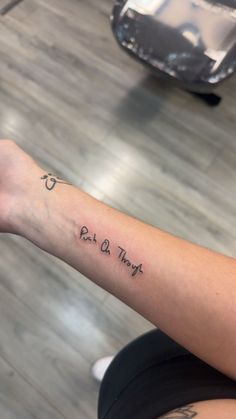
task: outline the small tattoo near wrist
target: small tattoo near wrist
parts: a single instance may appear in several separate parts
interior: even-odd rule
[[[191,419],[197,416],[197,412],[193,410],[194,405],[189,405],[177,409],[166,414],[156,419]]]
[[[52,173],[48,173],[41,177],[40,179],[45,181],[45,186],[47,190],[52,191],[58,183],[59,184],[72,185],[68,182],[63,181],[61,178],[60,178],[51,174]]]

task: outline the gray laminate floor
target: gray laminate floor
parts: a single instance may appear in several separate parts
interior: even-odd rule
[[[150,75],[141,65],[133,61],[120,50],[113,39],[108,19],[112,4],[112,0],[25,0],[0,19],[0,137],[11,137],[44,166],[66,178],[98,198],[141,219],[181,236],[230,255],[236,256],[236,140],[235,135],[236,100],[235,96],[236,78],[232,79],[219,90],[225,98],[219,108],[209,108],[196,98],[173,87],[164,85]],[[90,375],[90,367],[97,358],[115,352],[132,339],[153,326],[118,301],[61,262],[49,256],[18,237],[0,236],[0,417],[6,419],[95,419],[98,388]]]

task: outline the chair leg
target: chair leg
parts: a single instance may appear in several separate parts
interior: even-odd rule
[[[205,102],[208,105],[212,107],[215,107],[219,105],[222,100],[222,97],[218,95],[213,93],[209,93],[205,94],[206,93],[201,93],[189,92],[193,95],[199,98]]]

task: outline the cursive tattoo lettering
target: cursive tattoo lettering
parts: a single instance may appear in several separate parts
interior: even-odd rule
[[[111,253],[109,248],[110,244],[109,240],[107,239],[105,239],[102,244],[101,246],[101,250],[102,252],[107,254],[110,255]]]
[[[191,419],[197,416],[197,412],[193,410],[194,405],[187,405],[189,406],[182,407],[168,413],[156,419]]]
[[[80,234],[80,239],[84,239],[82,240],[92,242],[97,244],[96,235],[95,233],[93,236],[88,235],[88,231],[89,232],[87,227],[85,226],[84,225],[81,229]]]
[[[133,278],[138,272],[143,274],[142,268],[142,264],[136,265],[131,263],[131,262],[127,257],[126,259],[127,252],[126,250],[119,246],[117,247],[121,250],[120,251],[118,258],[125,264],[133,270],[132,274]]]
[[[131,266],[131,262],[127,259],[126,258],[126,253],[127,253],[124,249],[119,246],[117,247],[121,250],[119,255],[119,259],[121,259],[121,261],[125,264],[127,264],[127,266]]]
[[[99,246],[101,253],[105,255],[111,256],[114,251],[114,247],[112,250],[112,246],[110,240],[106,239],[102,239],[102,240],[97,239],[97,235],[94,233],[95,234],[90,233],[90,232],[87,226],[83,226],[80,230],[79,237],[79,239],[85,242],[92,243]],[[138,274],[143,274],[143,265],[141,264],[136,264],[132,263],[130,259],[127,256],[127,251],[123,248],[120,246],[118,246],[119,251],[116,255],[118,260],[124,264],[130,269],[131,275],[133,277],[134,277]]]
[[[45,186],[47,190],[51,191],[55,188],[56,184],[61,184],[72,185],[68,182],[66,182],[61,179],[58,177],[51,175],[53,174],[48,173],[40,178],[41,180],[45,180]]]

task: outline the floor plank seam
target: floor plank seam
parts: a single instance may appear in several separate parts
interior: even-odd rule
[[[33,313],[34,317],[47,326],[51,332],[52,333],[66,345],[69,349],[73,351],[77,354],[89,365],[90,365],[91,360],[84,357],[73,344],[70,343],[66,337],[62,335],[49,323],[36,312],[32,309],[32,307],[28,305],[25,301],[21,300],[15,293],[8,290],[4,285],[0,285],[0,287],[3,286],[5,291],[18,301],[32,313]]]
[[[40,389],[38,388],[36,383],[30,380],[28,376],[26,376],[16,367],[7,359],[5,355],[1,353],[1,349],[0,351],[0,356],[7,365],[12,369],[31,387],[45,400],[46,400],[49,405],[60,415],[62,419],[71,419],[67,417],[63,414],[63,413],[59,411],[55,405],[50,401],[46,395],[42,393]]]
[[[10,0],[6,3],[7,2],[3,2],[5,3],[1,8],[1,1],[0,4],[0,15],[3,16],[7,15],[10,12],[17,6],[25,0]]]

